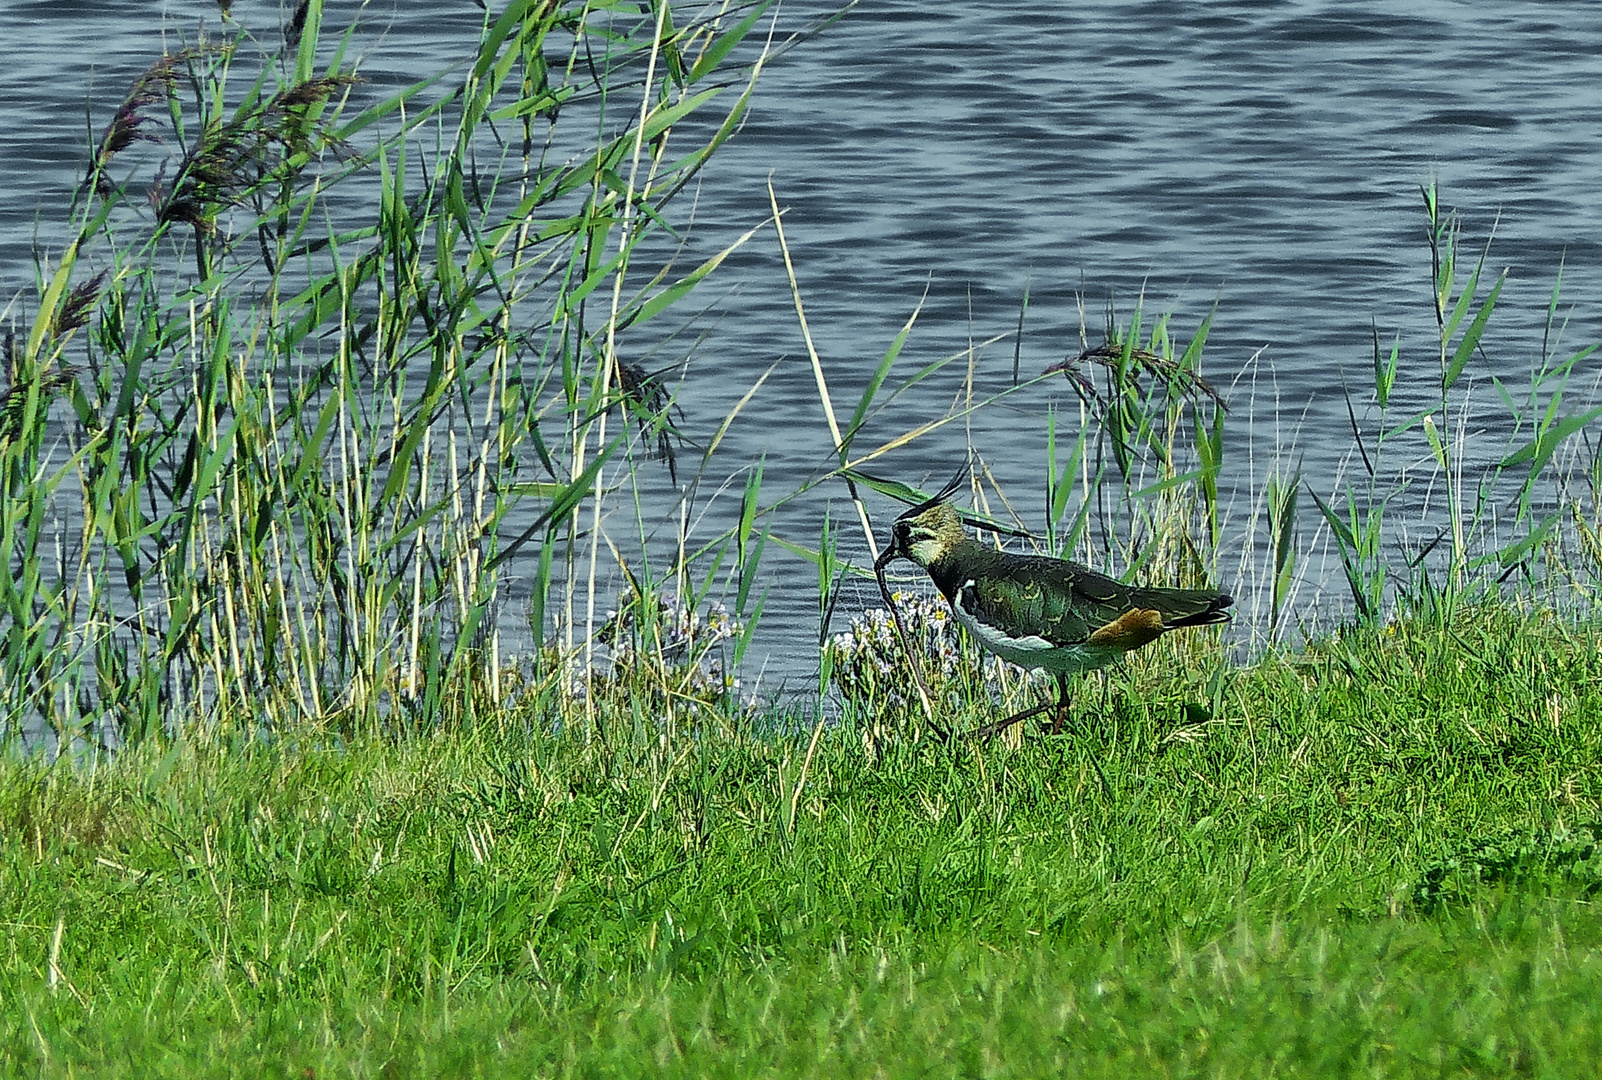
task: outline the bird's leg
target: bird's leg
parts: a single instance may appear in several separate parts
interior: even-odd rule
[[[999,734],[1018,723],[1051,709],[1053,705],[1051,701],[1046,701],[1005,718],[982,726],[967,733],[967,738],[989,738]]]
[[[1058,673],[1056,677],[1059,694],[1056,706],[1056,712],[1051,727],[1052,734],[1060,733],[1069,716],[1070,694],[1067,674]]]
[[[969,737],[989,737],[1000,733],[1021,721],[1048,711],[1055,711],[1050,726],[1051,734],[1059,734],[1069,719],[1071,695],[1066,674],[1057,674],[1056,678],[1058,689],[1058,696],[1055,702],[1048,700],[1008,717],[976,729],[969,733]]]

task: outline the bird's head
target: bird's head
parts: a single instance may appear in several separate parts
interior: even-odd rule
[[[892,542],[898,552],[924,568],[942,559],[965,538],[960,514],[948,503],[941,500],[910,510],[897,519],[892,528]]]
[[[948,501],[957,486],[955,481],[933,498],[913,507],[898,517],[892,527],[891,540],[879,558],[880,568],[897,556],[905,557],[925,568],[942,559],[965,538],[961,515]]]

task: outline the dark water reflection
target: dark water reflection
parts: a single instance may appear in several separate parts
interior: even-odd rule
[[[984,3],[869,0],[838,24],[771,65],[743,131],[703,174],[692,249],[711,253],[767,214],[767,179],[777,189],[812,331],[846,412],[876,360],[920,301],[924,309],[905,355],[915,365],[1015,329],[1026,284],[1031,296],[1019,356],[1029,374],[1077,349],[1082,294],[1094,337],[1107,299],[1169,312],[1182,339],[1217,305],[1206,365],[1219,384],[1238,383],[1226,478],[1251,498],[1276,451],[1328,493],[1351,446],[1341,380],[1365,390],[1374,331],[1404,341],[1404,399],[1421,400],[1434,364],[1428,257],[1418,187],[1435,176],[1477,245],[1495,228],[1492,268],[1510,267],[1510,281],[1477,367],[1521,382],[1540,352],[1546,302],[1561,265],[1571,316],[1563,344],[1576,348],[1602,337],[1601,22],[1564,5],[1453,3]],[[97,4],[25,3],[0,8],[9,61],[0,71],[0,278],[8,299],[29,280],[34,229],[46,247],[86,152],[85,98],[98,128],[127,84],[172,37],[218,18],[209,4],[110,1]],[[781,490],[827,466],[829,444],[776,247],[767,233],[735,255],[709,291],[725,317],[695,358],[682,394],[690,426],[710,427],[773,359],[788,356],[760,398],[760,420],[735,424],[730,459],[768,455],[768,484]],[[361,8],[363,72],[376,87],[397,86],[469,53],[481,12],[469,3]],[[1040,506],[1045,408],[1072,400],[1059,386],[974,417],[970,437],[1023,510]],[[811,568],[776,560],[764,633],[771,648],[810,639],[816,612]],[[905,480],[950,473],[970,432],[959,425],[883,464]],[[913,396],[863,436],[873,444],[948,406],[958,387],[949,379]],[[981,352],[974,374],[981,391],[1010,382],[1014,347],[1009,339]],[[779,516],[779,533],[812,543],[824,494]],[[267,38],[277,29],[277,9],[239,0],[234,12]],[[789,2],[780,24],[806,26],[831,5]],[[807,665],[780,647],[774,669],[798,676]],[[330,4],[326,26],[358,17],[357,6]],[[1314,585],[1330,566],[1314,548],[1308,559]],[[859,538],[845,534],[848,552],[863,557]]]

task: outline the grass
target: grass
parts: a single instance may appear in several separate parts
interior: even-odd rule
[[[504,713],[496,724],[356,742],[303,735],[270,743],[193,739],[137,748],[90,768],[9,758],[0,769],[0,891],[10,944],[0,963],[0,1070],[9,1075],[743,1075],[1106,1074],[1131,1068],[1174,1075],[1574,1075],[1602,1049],[1594,1002],[1602,980],[1602,933],[1590,899],[1601,883],[1602,653],[1597,629],[1502,607],[1463,609],[1452,623],[1405,623],[1347,634],[1240,671],[1206,650],[1154,655],[1111,677],[1076,735],[980,746],[882,741],[865,753],[856,720],[824,729],[663,732],[614,717],[611,744],[548,732],[549,714]]]

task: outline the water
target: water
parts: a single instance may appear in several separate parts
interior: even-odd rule
[[[1026,284],[1031,296],[1018,354],[1025,375],[1077,351],[1080,295],[1095,338],[1109,296],[1125,314],[1142,294],[1149,310],[1169,311],[1182,338],[1216,305],[1206,369],[1237,406],[1225,479],[1247,493],[1260,489],[1267,451],[1282,450],[1316,489],[1329,493],[1351,444],[1341,378],[1366,391],[1373,332],[1403,338],[1406,396],[1434,370],[1429,265],[1418,186],[1436,177],[1476,245],[1496,226],[1491,268],[1510,267],[1509,283],[1485,344],[1488,364],[1515,380],[1538,355],[1546,300],[1561,265],[1572,316],[1564,342],[1575,347],[1602,338],[1602,140],[1598,136],[1602,25],[1556,5],[1107,2],[1010,4],[868,0],[838,24],[788,53],[764,74],[749,123],[702,175],[693,248],[710,253],[767,215],[769,177],[778,195],[812,333],[845,414],[881,353],[921,301],[918,325],[903,355],[914,366],[1015,329]],[[7,301],[30,281],[32,237],[59,247],[56,224],[87,153],[86,99],[98,131],[125,87],[171,37],[218,19],[212,4],[111,1],[98,4],[12,3],[0,9],[9,58],[0,75],[0,286]],[[787,356],[726,445],[734,462],[766,453],[769,490],[785,490],[829,464],[829,441],[776,243],[766,230],[704,288],[724,317],[697,354],[682,392],[689,428],[706,431],[770,362]],[[1025,514],[1039,514],[1046,406],[1073,402],[1066,385],[1052,384],[879,462],[880,471],[914,482],[950,475],[970,437]],[[480,14],[464,3],[364,10],[363,73],[378,86],[397,84],[468,54]],[[774,675],[803,675],[817,616],[813,569],[775,554],[764,636]],[[871,446],[949,406],[961,371],[878,420],[861,438]],[[811,545],[825,502],[844,515],[844,491],[827,485],[775,519],[779,534]],[[1014,343],[986,346],[975,361],[976,386],[993,392],[1012,380]],[[279,23],[275,7],[239,0],[233,13],[270,41]],[[780,26],[808,26],[829,4],[787,3]],[[357,12],[333,5],[324,23],[337,26]],[[845,554],[865,558],[860,536],[846,532]],[[1304,514],[1303,545],[1316,547],[1312,520]]]

